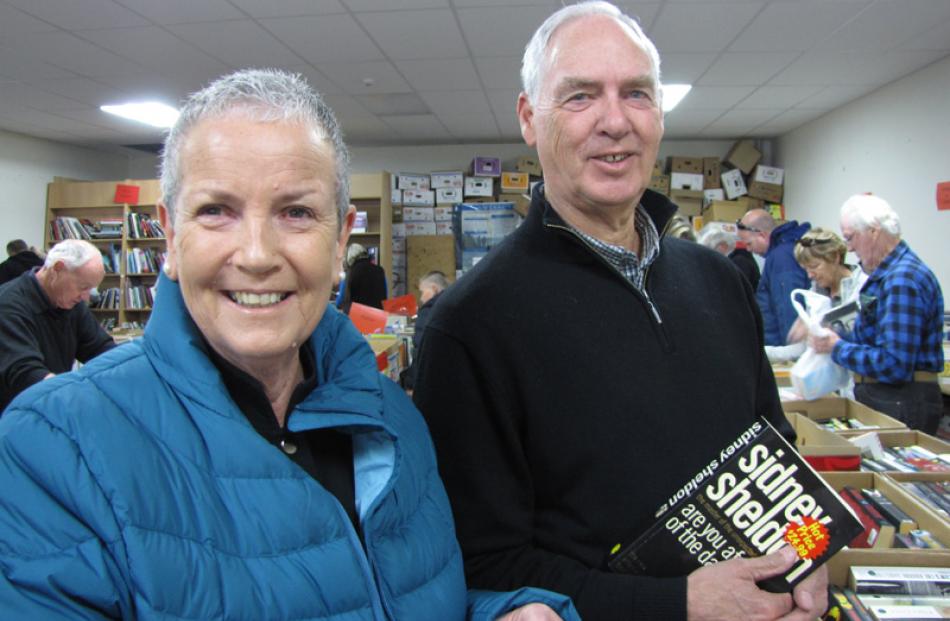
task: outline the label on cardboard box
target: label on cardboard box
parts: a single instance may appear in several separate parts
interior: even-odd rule
[[[430,179],[429,175],[413,173],[400,173],[398,176],[397,189],[404,190],[426,190],[430,189]]]
[[[402,191],[397,189],[391,191],[391,201],[392,205],[402,205]]]
[[[770,166],[758,165],[755,170],[753,176],[753,181],[756,181],[776,185],[782,185],[784,177],[784,169]]]
[[[504,191],[527,191],[529,182],[528,174],[520,172],[502,172],[501,179],[501,189]]]
[[[708,204],[709,203],[715,200],[725,200],[725,194],[723,189],[719,188],[713,189],[704,189],[703,194],[704,202]]]
[[[435,227],[436,225],[434,221],[428,221],[426,222],[405,222],[406,232],[406,236],[429,235],[435,235]]]
[[[434,218],[436,222],[451,221],[453,216],[453,207],[434,207]]]
[[[434,205],[434,193],[430,190],[403,190],[403,206],[430,206]]]
[[[430,188],[436,190],[450,188],[463,188],[464,180],[464,174],[460,171],[444,171],[442,172],[432,172],[430,176],[431,180]]]
[[[439,188],[435,190],[436,196],[436,205],[453,205],[462,202],[463,196],[463,191],[461,187],[456,188]]]
[[[406,233],[405,228],[405,224],[400,222],[401,223],[392,223],[392,237],[394,238],[401,237],[405,237]]]
[[[465,177],[464,197],[468,197],[472,196],[477,197],[491,197],[493,194],[493,180],[489,177]]]
[[[436,235],[454,235],[453,222],[436,222]]]
[[[703,189],[704,176],[701,174],[691,173],[671,172],[670,190],[688,190],[697,191]]]
[[[498,177],[501,173],[500,158],[476,156],[472,161],[471,166],[471,172],[472,176],[477,176]]]
[[[434,207],[415,207],[405,206],[403,209],[403,223],[434,221]]]
[[[542,170],[538,159],[533,156],[523,156],[518,158],[515,167],[516,171],[539,177],[542,175]]]
[[[740,170],[736,169],[722,173],[721,177],[723,186],[726,196],[730,199],[738,198],[740,196],[747,194],[747,189]]]

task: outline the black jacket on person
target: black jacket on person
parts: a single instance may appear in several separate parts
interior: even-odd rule
[[[612,545],[631,541],[653,523],[655,510],[762,414],[788,436],[794,435],[783,416],[772,371],[764,354],[761,320],[750,285],[725,257],[696,243],[662,236],[660,253],[644,279],[649,300],[566,226],[543,197],[543,184],[537,185],[526,221],[443,294],[425,331],[414,399],[428,421],[436,446],[440,470],[452,504],[470,588],[505,589],[533,585],[572,596],[582,618],[599,620],[677,620],[686,618],[686,577],[662,579],[607,573],[602,567]],[[647,191],[641,202],[661,232],[676,209],[664,196]]]
[[[414,356],[412,363],[402,375],[402,384],[405,389],[414,389],[416,375],[418,364],[418,355],[421,350],[422,342],[425,330],[437,300],[440,298],[443,292],[440,291],[422,305],[418,310],[414,326],[414,331],[412,340]]]
[[[345,288],[343,306],[344,312],[348,313],[351,303],[356,302],[368,306],[381,309],[383,300],[387,298],[387,289],[384,269],[373,263],[367,256],[356,260],[349,268],[344,283]]]
[[[113,339],[106,333],[83,301],[68,310],[54,307],[32,272],[26,272],[7,284],[0,286],[0,413],[17,394],[41,380],[49,373],[59,374],[70,370],[76,360],[85,362],[115,346]]]
[[[0,263],[0,285],[12,280],[24,272],[28,271],[34,267],[39,267],[44,264],[44,260],[30,250],[26,250],[9,257],[8,259]]]
[[[747,279],[751,285],[754,292],[757,289],[760,278],[760,271],[757,263],[754,257],[750,251],[744,248],[735,248],[728,256],[740,271]]]

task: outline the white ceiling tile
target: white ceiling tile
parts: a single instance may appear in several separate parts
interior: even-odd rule
[[[116,4],[111,0],[84,0],[80,1],[60,0],[5,0],[7,4],[14,6],[35,17],[65,29],[72,30],[148,25],[148,21],[130,10]]]
[[[189,84],[182,81],[153,74],[144,74],[129,76],[101,76],[97,81],[129,93],[138,98],[158,101],[175,106],[188,94],[199,88],[201,84]]]
[[[817,44],[816,49],[842,51],[882,51],[887,50],[908,39],[928,31],[935,24],[950,20],[950,3],[945,0],[878,0],[863,12],[834,32],[831,36]]]
[[[764,110],[742,111],[733,110],[726,113],[711,123],[701,131],[701,135],[708,138],[741,137],[748,135],[757,127],[781,114],[783,110]]]
[[[771,2],[736,39],[728,49],[735,51],[802,51],[810,49],[814,44],[828,36],[836,29],[858,14],[869,5],[871,0],[843,0],[831,2],[827,0],[809,0],[792,2]]]
[[[472,141],[478,140],[489,141],[495,141],[502,137],[491,113],[482,115],[463,115],[447,116],[439,115],[439,118],[452,136],[458,139]]]
[[[5,82],[0,89],[0,105],[17,107],[32,108],[49,112],[87,107],[89,105],[75,99],[45,91],[29,84],[18,82]]]
[[[808,97],[796,104],[795,108],[826,111],[838,107],[854,100],[866,94],[875,88],[874,86],[862,85],[851,85],[847,86],[830,86],[824,87],[815,94]]]
[[[487,90],[488,99],[494,113],[499,122],[505,118],[517,118],[517,113],[516,111],[518,98],[520,94],[520,90]]]
[[[168,74],[178,74],[182,76],[197,76],[204,80],[226,73],[230,67],[217,60],[160,27],[150,26],[92,31],[77,34],[96,44],[144,66]]]
[[[615,3],[626,14],[636,19],[643,29],[650,35],[652,26],[659,11],[662,3],[657,2],[642,2],[638,1],[634,3],[624,2]]]
[[[453,0],[453,4],[457,7],[509,7],[514,3],[510,0]],[[516,5],[524,5],[541,6],[549,8],[552,13],[558,8],[560,8],[560,2],[549,0],[517,0]]]
[[[344,4],[353,12],[363,12],[378,11],[382,9],[395,11],[399,10],[416,9],[446,8],[450,6],[448,0],[343,0]]]
[[[496,121],[500,129],[503,140],[519,143],[523,143],[523,137],[521,133],[521,129],[516,115],[512,114],[509,116],[500,116],[496,115]]]
[[[735,108],[740,110],[749,109],[767,109],[788,108],[821,91],[824,87],[816,86],[764,86],[759,88],[746,98],[738,103]]]
[[[321,63],[368,61],[382,59],[382,54],[356,21],[350,15],[327,15],[318,17],[277,18],[260,20],[263,25],[293,49],[308,62],[316,66]]]
[[[0,36],[18,33],[29,33],[50,32],[58,30],[56,26],[42,21],[31,16],[16,8],[2,4],[0,4]]]
[[[683,83],[694,84],[704,72],[710,67],[717,57],[717,53],[668,53],[661,57],[661,75],[663,83]]]
[[[415,93],[386,93],[384,94],[375,94],[353,95],[354,99],[361,103],[369,112],[379,117],[400,115],[405,116],[426,115],[432,113],[427,104]]]
[[[325,102],[332,108],[339,121],[361,118],[377,118],[362,106],[355,98],[348,95],[326,95],[324,98]]]
[[[772,119],[756,128],[751,135],[761,137],[775,137],[780,136],[797,128],[817,118],[823,113],[815,110],[793,109],[785,112]]]
[[[519,6],[502,9],[486,8],[458,9],[457,12],[465,38],[474,56],[516,56],[520,59],[523,54],[525,46],[534,32],[552,12],[549,3],[542,7]]]
[[[910,38],[899,45],[895,49],[899,51],[935,50],[950,51],[950,20],[948,20],[931,28],[931,29]]]
[[[505,89],[509,90],[516,89],[520,91],[521,87],[520,71],[521,57],[483,57],[474,59],[485,88],[491,90]]]
[[[322,15],[337,13],[344,13],[346,9],[338,0],[228,0],[234,5],[255,18],[284,17]]]
[[[366,13],[357,14],[357,18],[383,52],[391,59],[428,59],[461,58],[468,54],[453,12],[447,9],[431,9],[422,11],[397,11]]]
[[[6,47],[0,46],[0,54],[3,58],[0,62],[0,75],[8,79],[28,81],[34,79],[77,77],[75,73],[49,63],[41,61],[28,53],[23,54],[19,53],[12,47]]]
[[[91,79],[83,78],[69,78],[67,79],[52,79],[32,80],[31,85],[44,92],[58,94],[88,105],[97,107],[103,105],[127,99],[130,94],[126,91],[118,89]]]
[[[817,51],[806,53],[770,81],[771,85],[881,85],[924,66],[946,54],[940,51],[890,52],[837,52]]]
[[[703,109],[685,110],[678,107],[672,111],[667,113],[664,120],[664,138],[680,138],[698,135],[700,131],[724,113],[727,108],[713,109]]]
[[[109,75],[133,75],[141,72],[141,66],[81,39],[70,33],[60,31],[53,33],[25,34],[9,36],[5,39],[5,43],[16,46],[17,50],[23,54],[31,55],[37,60],[49,63],[83,76],[94,77]]]
[[[343,121],[343,127],[345,143],[350,147],[397,143],[400,139],[399,135],[392,129],[375,117],[361,117]]]
[[[727,52],[723,54],[701,77],[697,84],[712,86],[747,85],[757,85],[767,81],[786,67],[800,55],[796,52],[781,52],[731,53]]]
[[[460,59],[418,60],[410,60],[396,61],[396,66],[413,88],[419,91],[433,91],[466,90],[480,87],[479,77],[471,60],[467,58]]]
[[[707,4],[666,4],[661,10],[650,33],[652,39],[662,55],[669,52],[690,52],[717,51],[729,44],[761,8],[762,2],[718,2]]]
[[[226,0],[119,0],[115,1],[158,24],[173,24],[193,22],[239,19],[245,16]]]
[[[78,128],[89,127],[87,124],[55,114],[34,109],[19,107],[7,108],[6,114],[7,116],[30,124],[42,126],[55,131],[69,132]]]
[[[731,107],[751,93],[754,88],[749,86],[695,86],[680,103],[676,110],[709,109],[719,109]]]
[[[170,25],[169,30],[211,56],[236,68],[253,66],[260,67],[299,64],[302,60],[279,40],[253,21],[247,20]]]
[[[316,69],[308,65],[290,65],[282,67],[285,70],[303,75],[314,89],[322,95],[326,96],[331,95],[342,95],[345,91]]]
[[[492,118],[492,109],[484,93],[480,90],[466,91],[421,92],[420,95],[432,112],[441,118],[451,116],[472,116],[481,115],[487,118]]]
[[[380,120],[391,127],[399,136],[418,138],[425,140],[447,139],[451,137],[441,122],[434,115],[429,114],[425,115],[405,116],[381,116]]]
[[[408,92],[412,90],[406,82],[397,72],[393,65],[385,61],[375,61],[371,62],[337,63],[319,63],[316,68],[350,95]],[[371,84],[367,85],[366,80],[372,80]]]

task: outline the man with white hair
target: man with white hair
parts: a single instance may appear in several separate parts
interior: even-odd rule
[[[87,241],[65,239],[50,250],[42,267],[25,273],[0,287],[0,413],[16,395],[37,382],[70,370],[76,360],[85,362],[115,346],[114,342],[92,315],[87,306],[91,290],[97,287],[104,278],[104,268],[100,251]]]
[[[523,138],[537,150],[545,178],[534,189],[528,216],[516,230],[439,298],[422,344],[414,399],[429,422],[455,518],[470,587],[494,589],[533,585],[570,595],[583,619],[618,620],[815,619],[825,608],[826,571],[819,569],[789,594],[766,593],[755,582],[790,569],[797,555],[788,547],[763,557],[734,559],[674,577],[628,575],[605,570],[604,561],[615,544],[634,540],[656,521],[654,510],[761,416],[791,435],[763,349],[762,324],[751,287],[725,256],[667,234],[677,206],[647,189],[663,132],[658,52],[637,23],[608,2],[565,6],[542,23],[525,50],[517,111]]]
[[[942,398],[936,375],[945,367],[942,347],[943,329],[943,301],[941,288],[934,274],[901,238],[899,217],[887,202],[876,196],[863,194],[852,196],[842,205],[840,217],[842,235],[850,250],[858,256],[863,271],[870,276],[861,291],[861,309],[851,334],[843,336],[832,333],[824,338],[811,338],[811,344],[821,353],[831,352],[833,361],[855,373],[855,396],[858,401],[901,420],[912,428],[935,434],[942,411]]]

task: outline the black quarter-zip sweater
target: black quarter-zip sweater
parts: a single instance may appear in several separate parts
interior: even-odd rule
[[[750,285],[727,258],[692,242],[662,236],[660,253],[646,276],[647,299],[568,228],[543,197],[543,185],[538,184],[525,222],[442,296],[430,322],[421,351],[415,401],[427,419],[436,445],[440,469],[452,504],[470,588],[509,589],[530,584],[570,595],[585,620],[686,619],[686,580],[611,574],[602,569],[613,544],[630,541],[653,522],[656,509],[761,414],[791,438],[763,349],[762,324]],[[647,191],[641,202],[661,232],[677,208],[663,196]]]

